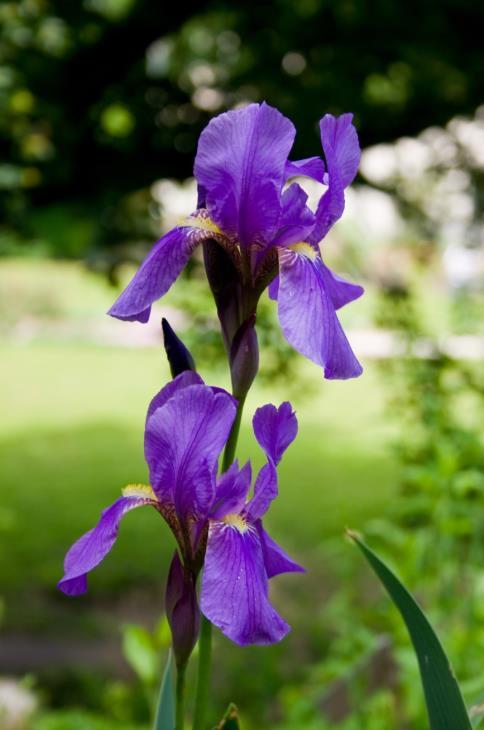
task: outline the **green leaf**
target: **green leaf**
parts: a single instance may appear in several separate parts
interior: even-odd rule
[[[418,660],[425,696],[431,730],[472,730],[472,726],[457,682],[443,648],[432,627],[412,596],[389,569],[368,546],[363,543],[355,533],[348,531],[348,536],[357,544],[397,607],[408,629]]]
[[[174,682],[173,679],[173,668],[172,653],[170,649],[161,685],[159,701],[155,721],[154,730],[174,730],[175,724]]]
[[[236,706],[232,702],[228,708],[221,722],[217,725],[216,730],[239,730],[240,728],[238,717],[238,711]]]
[[[148,684],[155,683],[157,676],[159,676],[159,664],[158,653],[154,647],[153,640],[149,632],[143,627],[131,624],[124,627],[123,632],[123,654],[135,672],[142,681]]]

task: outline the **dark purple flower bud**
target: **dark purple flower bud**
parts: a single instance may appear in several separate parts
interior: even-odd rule
[[[177,667],[184,666],[187,662],[198,638],[200,619],[200,612],[196,593],[195,578],[191,572],[185,570],[181,562],[178,551],[175,551],[170,568],[167,583],[165,599],[165,608],[172,635],[173,650]]]
[[[176,334],[166,319],[162,318],[162,326],[164,342],[164,346],[169,363],[172,376],[174,378],[186,370],[196,370],[194,359],[188,349]]]
[[[257,374],[259,365],[259,352],[257,336],[255,326],[256,318],[253,314],[241,325],[234,337],[232,343],[230,350],[230,367],[232,383],[232,391],[236,399],[243,399],[249,390]]]

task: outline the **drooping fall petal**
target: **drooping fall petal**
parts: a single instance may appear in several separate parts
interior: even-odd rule
[[[125,514],[135,508],[145,505],[157,506],[155,496],[148,489],[133,487],[129,496],[124,496],[120,498],[103,512],[97,525],[74,543],[66,555],[64,565],[64,575],[58,585],[61,591],[67,595],[78,595],[87,592],[87,574],[97,566],[102,561],[112,548],[117,538],[120,523]]]
[[[290,344],[302,354],[324,368],[324,376],[329,379],[343,379],[355,377],[361,374],[362,368],[352,350],[336,314],[331,292],[325,282],[325,275],[320,258],[308,248],[308,255],[285,248],[279,252],[279,263],[280,267],[278,297],[278,308],[279,318],[284,335]]]
[[[124,320],[146,322],[149,318],[152,304],[166,293],[182,271],[194,249],[203,239],[203,233],[192,227],[177,227],[170,231],[157,242],[143,262],[131,281],[107,313],[112,316]]]
[[[264,645],[280,641],[288,632],[290,628],[274,609],[269,600],[268,593],[268,580],[265,568],[262,548],[257,530],[251,527],[239,529],[235,526],[216,521],[210,526],[201,591],[201,608],[206,617],[219,628],[226,636],[239,645],[259,644]]]
[[[295,562],[268,534],[263,527],[259,520],[257,527],[262,546],[264,558],[264,562],[268,578],[271,578],[280,574],[291,572],[298,572],[302,573],[306,572],[304,567]]]

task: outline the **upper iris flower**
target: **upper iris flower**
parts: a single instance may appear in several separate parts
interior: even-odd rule
[[[344,211],[344,190],[355,179],[360,157],[360,149],[351,114],[323,116],[320,127],[325,163],[319,156],[291,162],[288,158],[295,136],[295,127],[277,110],[262,102],[222,114],[211,120],[200,136],[194,169],[199,188],[199,206],[195,212],[156,243],[131,282],[108,312],[119,319],[148,321],[152,303],[164,295],[181,272],[195,247],[204,242],[207,271],[210,280],[208,245],[223,250],[237,274],[236,284],[217,301],[226,343],[229,349],[238,327],[254,315],[260,294],[273,281],[270,294],[278,300],[279,319],[286,339],[301,353],[323,367],[326,378],[350,378],[360,374],[362,369],[349,344],[335,311],[360,296],[364,289],[338,277],[324,264],[318,245]],[[314,214],[307,205],[307,195],[296,182],[286,186],[290,179],[299,175],[311,177],[327,186]],[[224,319],[223,309],[237,313]]]
[[[265,532],[261,520],[278,492],[276,468],[285,450],[297,435],[297,421],[289,402],[278,407],[267,405],[257,410],[253,420],[254,433],[267,458],[255,481],[252,498],[248,499],[251,482],[250,462],[240,469],[235,461],[217,480],[217,460],[229,436],[236,412],[235,400],[223,390],[206,386],[195,372],[187,371],[175,378],[156,395],[148,410],[145,434],[145,456],[149,467],[151,487],[136,485],[125,488],[121,498],[103,512],[97,526],[79,539],[71,548],[65,557],[65,573],[58,587],[69,596],[87,591],[87,574],[101,562],[114,545],[121,519],[128,511],[143,505],[151,505],[166,519],[177,540],[183,564],[176,553],[170,573],[177,593],[184,570],[192,587],[203,564],[204,569],[200,597],[202,612],[232,640],[242,645],[272,643],[284,637],[290,629],[268,600],[268,579],[280,573],[302,571]],[[196,595],[193,587],[193,595],[185,600],[185,616],[191,603],[196,605]],[[167,598],[167,610],[172,610],[174,601]]]

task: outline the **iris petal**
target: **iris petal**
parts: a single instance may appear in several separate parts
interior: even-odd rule
[[[335,306],[325,282],[325,274],[321,260],[317,255],[313,258],[288,249],[280,249],[279,254],[279,271],[278,312],[283,333],[290,344],[303,355],[324,367],[324,376],[329,379],[344,379],[361,375],[362,369],[351,348],[335,312]]]
[[[295,562],[287,554],[268,534],[263,527],[261,521],[257,521],[257,527],[263,550],[264,560],[266,571],[269,578],[283,573],[294,572],[298,572],[302,573],[306,572],[304,567]]]
[[[330,114],[325,115],[320,122],[321,141],[326,158],[329,176],[337,171],[342,184],[345,188],[353,182],[357,172],[361,155],[357,132],[352,122],[353,116],[350,112],[336,117]]]
[[[242,532],[235,527],[221,522],[213,522],[210,526],[201,591],[201,608],[206,617],[219,628],[230,639],[240,645],[258,644],[263,645],[274,643],[281,640],[291,629],[275,610],[269,601],[268,594],[268,579],[265,569],[262,548],[257,530],[253,527]]]
[[[251,482],[251,466],[249,461],[239,470],[237,462],[234,462],[231,466],[219,479],[217,483],[215,498],[209,515],[211,519],[221,519],[226,515],[230,513],[240,513],[244,505]]]
[[[277,275],[272,281],[269,285],[268,290],[268,294],[270,299],[273,300],[277,300],[278,296],[279,286],[279,275]]]
[[[364,294],[364,287],[347,281],[333,273],[322,261],[320,268],[324,281],[324,285],[330,296],[334,307],[338,309],[355,300]]]
[[[269,241],[273,238],[280,216],[280,195],[285,178],[285,164],[295,136],[294,125],[277,110],[264,103],[250,105],[245,108],[224,113],[211,120],[200,136],[194,169],[195,175],[205,194],[205,203],[211,216],[226,235],[237,236],[243,249],[255,242]]]
[[[278,477],[276,467],[272,461],[268,461],[260,470],[257,476],[254,488],[254,493],[252,498],[248,503],[246,507],[246,511],[248,518],[252,521],[259,519],[266,513],[269,508],[271,503],[278,495]]]
[[[133,509],[148,504],[156,507],[156,500],[141,496],[126,496],[119,499],[102,513],[101,518],[97,525],[78,540],[69,550],[64,560],[64,576],[58,584],[59,589],[67,595],[78,595],[87,592],[87,573],[94,569],[102,561],[112,548],[117,538],[120,522],[126,513]]]
[[[194,249],[199,243],[211,234],[207,231],[199,230],[191,226],[175,227],[158,241],[145,259],[129,284],[109,310],[108,314],[119,319],[124,320],[144,322],[148,321],[152,304],[166,293],[182,271]]]
[[[268,462],[259,471],[254,487],[254,493],[252,498],[246,506],[246,513],[251,521],[257,520],[266,513],[271,503],[278,496],[278,478],[276,466],[280,461],[285,451],[295,438],[297,434],[298,426],[297,419],[289,402],[285,402],[278,408],[271,404],[267,404],[256,411],[253,420],[253,429],[258,442],[266,454]]]
[[[207,385],[192,385],[179,390],[147,419],[145,435],[145,455],[150,471],[150,479],[154,490],[161,502],[174,504],[179,518],[183,520],[188,516],[205,517],[213,499],[214,483],[213,475],[218,457],[227,440],[235,415],[236,407],[232,398],[224,392],[215,392]]]
[[[277,465],[280,461],[283,454],[296,437],[298,429],[298,424],[296,416],[290,403],[286,401],[279,406],[278,408],[270,403],[257,409],[253,418],[253,429],[258,442],[268,457]]]
[[[352,114],[346,114],[336,117],[328,114],[324,116],[320,123],[321,139],[327,163],[328,189],[319,202],[316,214],[317,222],[311,235],[307,240],[312,243],[317,243],[322,240],[332,226],[343,214],[345,204],[344,195],[344,190],[353,180],[356,174],[360,159],[360,149],[356,130],[352,123]]]
[[[185,371],[167,383],[154,397],[150,403],[147,414],[147,419],[159,408],[163,405],[180,390],[191,385],[199,384],[203,384],[202,378],[195,371]]]
[[[281,200],[282,209],[277,232],[272,242],[272,246],[287,246],[300,241],[305,240],[313,229],[315,222],[315,215],[306,204],[308,196],[305,192],[297,183],[293,183],[286,189],[282,195]]]
[[[287,161],[285,171],[286,179],[290,179],[291,177],[302,176],[309,177],[317,181],[322,183],[325,171],[325,166],[323,160],[319,157],[312,157],[294,161]]]

